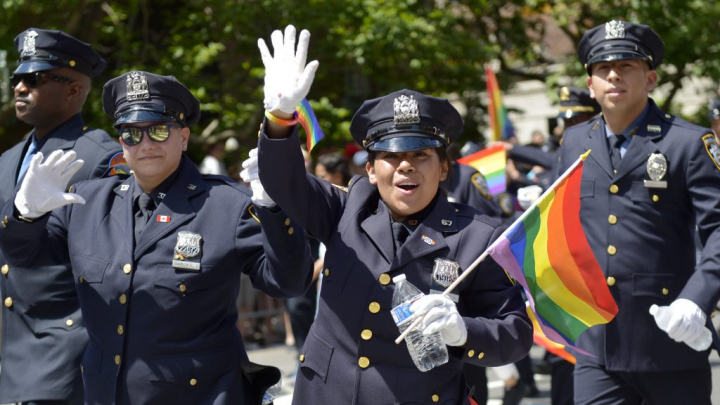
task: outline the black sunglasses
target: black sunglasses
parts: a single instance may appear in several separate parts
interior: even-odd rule
[[[31,88],[35,88],[38,84],[42,82],[42,78],[46,78],[57,81],[63,83],[72,83],[77,80],[67,77],[43,72],[34,72],[32,73],[12,75],[10,78],[10,83],[13,88],[17,86],[21,81],[25,83],[25,85]]]
[[[150,139],[155,142],[165,142],[169,137],[171,127],[180,127],[180,125],[171,123],[164,123],[143,127],[126,127],[117,129],[120,137],[125,145],[132,146],[139,144],[142,140],[144,134],[147,134]]]

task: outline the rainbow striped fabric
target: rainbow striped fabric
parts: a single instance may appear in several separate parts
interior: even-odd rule
[[[506,153],[503,145],[499,144],[490,148],[485,149],[457,160],[457,162],[463,164],[471,166],[483,174],[486,180],[490,193],[494,195],[504,192],[507,188],[506,171]]]
[[[573,347],[579,335],[592,326],[610,322],[618,312],[618,308],[607,286],[603,272],[592,251],[582,228],[579,215],[580,209],[580,186],[584,159],[591,152],[587,151],[535,203],[488,248],[489,254],[524,288],[530,305],[545,336],[556,343]]]
[[[296,109],[298,113],[298,121],[306,132],[308,153],[312,151],[313,147],[325,136],[319,124],[312,108],[308,100],[306,98],[301,101],[301,104]]]
[[[497,78],[493,70],[488,66],[485,67],[486,75],[486,87],[489,101],[488,104],[488,112],[493,141],[497,141],[509,139],[515,136],[514,129],[502,102],[502,97]]]

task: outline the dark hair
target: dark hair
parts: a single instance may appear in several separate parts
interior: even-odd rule
[[[319,156],[317,160],[317,164],[321,164],[325,167],[326,171],[332,174],[339,173],[342,175],[343,184],[348,184],[351,178],[351,177],[348,159],[339,153],[334,152]]]
[[[453,163],[450,159],[447,151],[445,147],[438,147],[434,148],[439,158],[440,162],[447,162],[448,169],[447,178],[451,178],[453,173]],[[367,160],[372,167],[377,156],[377,151],[368,150],[368,155]]]

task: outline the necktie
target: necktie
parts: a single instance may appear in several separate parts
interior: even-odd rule
[[[135,240],[137,241],[141,233],[148,221],[154,209],[154,203],[152,199],[149,194],[144,193],[139,196],[137,202],[138,208],[135,214],[135,224],[134,228]]]
[[[16,180],[16,185],[20,182],[28,168],[31,161],[33,157],[37,151],[37,145],[33,137],[30,143],[22,162],[18,176]]]
[[[394,244],[396,253],[399,251],[402,245],[405,241],[408,235],[408,232],[405,226],[400,222],[393,222],[391,225],[392,229]]]
[[[622,158],[620,152],[621,146],[625,141],[626,139],[624,135],[612,135],[609,137],[610,149],[610,155],[613,167],[616,171],[618,169]]]

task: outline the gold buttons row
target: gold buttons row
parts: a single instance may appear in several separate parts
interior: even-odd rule
[[[612,194],[616,194],[619,192],[619,188],[616,184],[612,184],[609,188],[609,192]],[[651,197],[653,202],[659,202],[659,197],[658,195],[654,195]]]
[[[371,302],[369,305],[369,311],[374,314],[378,313],[380,310],[380,304],[376,302]]]
[[[476,352],[475,351],[475,350],[470,349],[467,353],[470,358],[474,357]],[[484,358],[484,352],[479,352],[478,357],[477,355],[478,360]]]
[[[361,337],[363,340],[367,340],[371,339],[373,335],[372,331],[368,329],[364,329],[361,333]]]
[[[384,273],[380,275],[379,280],[380,284],[384,286],[388,285],[390,283],[391,279],[391,278],[388,274]]]
[[[9,266],[6,264],[4,264],[0,269],[0,273],[2,273],[2,275],[7,275],[9,272]]]

